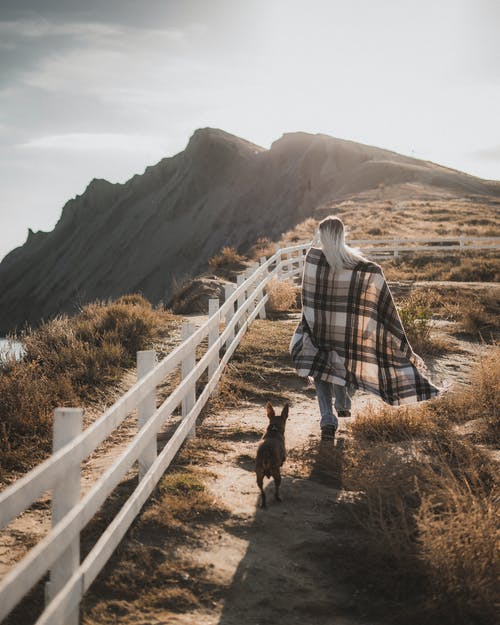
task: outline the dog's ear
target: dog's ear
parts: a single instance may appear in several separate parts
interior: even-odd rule
[[[275,412],[270,402],[267,402],[266,406],[267,416],[270,419],[274,417],[275,417]]]
[[[281,413],[281,416],[285,422],[288,417],[289,411],[289,404],[287,403],[285,403]]]

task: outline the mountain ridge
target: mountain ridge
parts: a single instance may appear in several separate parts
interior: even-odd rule
[[[163,159],[123,183],[114,183],[98,178],[92,179],[84,192],[65,203],[59,220],[51,232],[29,232],[25,244],[7,254],[0,265],[0,332],[6,332],[25,323],[35,324],[41,319],[62,312],[74,312],[82,303],[99,298],[104,299],[139,290],[154,303],[168,299],[175,281],[203,270],[209,260],[224,244],[246,250],[261,236],[275,238],[332,201],[374,193],[418,195],[447,194],[451,196],[476,195],[500,198],[500,183],[481,179],[438,165],[379,148],[325,135],[300,132],[286,133],[267,149],[219,129],[203,128],[195,131],[183,151]]]

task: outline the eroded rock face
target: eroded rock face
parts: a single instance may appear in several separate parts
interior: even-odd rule
[[[54,230],[48,233],[30,233],[26,243],[6,256],[0,265],[0,335],[25,323],[36,324],[41,319],[63,312],[75,312],[82,303],[97,299],[105,299],[132,292],[141,292],[154,303],[171,299],[174,283],[204,271],[209,259],[225,245],[244,251],[263,235],[276,240],[281,233],[313,214],[316,208],[332,200],[354,196],[383,184],[385,188],[410,183],[413,195],[417,184],[428,193],[437,190],[459,195],[470,193],[500,196],[499,185],[428,163],[383,150],[326,136],[303,133],[286,134],[268,150],[217,129],[205,128],[196,131],[183,152],[161,161],[123,184],[112,184],[104,180],[93,180],[83,194],[68,201]]]

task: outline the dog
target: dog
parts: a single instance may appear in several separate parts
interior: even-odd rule
[[[257,450],[256,461],[256,470],[257,484],[261,492],[261,507],[266,508],[266,496],[263,489],[263,482],[264,476],[274,478],[275,490],[275,497],[276,501],[281,501],[279,493],[279,489],[281,482],[280,468],[286,459],[285,440],[284,436],[286,421],[288,417],[289,406],[286,402],[280,416],[276,416],[275,412],[270,402],[267,402],[266,406],[267,416],[269,420],[269,424],[260,444]]]

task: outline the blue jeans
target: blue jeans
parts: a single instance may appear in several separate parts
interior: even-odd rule
[[[354,393],[355,388],[350,385],[343,386],[327,382],[320,379],[314,379],[321,416],[320,426],[333,425],[337,430],[338,426],[338,419],[332,408],[332,404],[333,396],[335,399],[335,409],[337,413],[340,411],[346,411],[351,409],[351,398]]]

